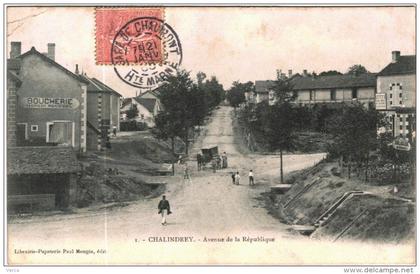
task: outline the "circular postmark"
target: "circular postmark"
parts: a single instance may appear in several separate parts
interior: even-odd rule
[[[138,17],[127,22],[117,33],[112,43],[111,52],[111,59],[115,72],[120,79],[129,85],[135,87],[142,89],[153,89],[159,86],[165,79],[168,75],[175,75],[182,61],[182,48],[178,36],[171,26],[167,24],[162,20],[154,17]]]

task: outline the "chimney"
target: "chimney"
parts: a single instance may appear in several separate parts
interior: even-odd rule
[[[398,62],[398,61],[400,57],[400,51],[392,51],[392,63],[394,63]]]
[[[308,76],[308,73],[306,69],[303,70],[303,75],[304,77]]]
[[[288,72],[288,77],[291,78],[293,74],[291,69],[289,69]]]
[[[75,74],[78,75],[79,75],[79,68],[77,63],[75,69]]]
[[[55,61],[55,43],[48,43],[47,46],[48,46],[48,50],[47,57]]]
[[[276,70],[277,74],[277,79],[280,79],[281,78],[281,74],[282,74],[280,69],[278,69]]]
[[[21,55],[21,42],[11,42],[11,46],[10,57],[12,59],[16,58]]]

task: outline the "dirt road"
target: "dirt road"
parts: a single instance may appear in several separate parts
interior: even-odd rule
[[[204,138],[192,148],[192,153],[196,153],[201,146],[219,145],[219,152],[227,151],[230,168],[214,173],[209,169],[198,173],[194,160],[188,163],[192,172],[192,182],[184,181],[181,173],[169,179],[166,194],[171,204],[173,214],[168,217],[168,226],[162,226],[156,209],[159,198],[135,202],[126,207],[73,214],[38,218],[25,223],[10,223],[8,229],[10,259],[15,262],[62,263],[99,263],[103,264],[170,263],[186,264],[191,263],[272,263],[326,262],[335,257],[325,258],[306,246],[299,250],[308,240],[293,236],[286,231],[287,227],[269,215],[257,198],[261,192],[266,190],[278,173],[278,156],[241,155],[235,148],[229,107],[222,107],[214,113]],[[286,172],[307,167],[322,159],[322,153],[312,155],[285,155],[284,162]],[[65,253],[50,255],[36,254],[26,255],[16,254],[21,250],[54,249],[69,250],[84,249],[93,250],[95,255]],[[233,171],[239,171],[242,177],[241,186],[232,185],[229,173]],[[257,185],[253,187],[248,186],[247,172],[250,168],[254,170]],[[183,243],[165,242],[174,240],[165,237],[187,237]],[[246,237],[258,237],[261,241],[250,244],[246,241]],[[240,239],[240,242],[224,243],[228,237]],[[243,241],[253,246],[244,249]],[[263,239],[275,239],[275,242],[268,243]],[[215,242],[205,242],[210,238]],[[104,254],[97,251],[103,248]],[[330,250],[328,244],[325,249]]]

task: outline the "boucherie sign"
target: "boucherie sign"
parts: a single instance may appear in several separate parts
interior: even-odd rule
[[[78,107],[79,106],[79,102],[77,99],[73,98],[64,98],[44,97],[25,97],[20,100],[21,101],[21,105],[26,108],[46,108],[51,109],[49,108],[60,109],[74,109]]]

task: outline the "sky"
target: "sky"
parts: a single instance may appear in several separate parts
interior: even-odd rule
[[[208,77],[215,75],[227,90],[234,81],[250,81],[275,79],[277,68],[286,73],[289,69],[300,73],[305,69],[319,73],[323,71],[334,70],[344,72],[353,64],[363,64],[370,72],[378,72],[391,61],[391,52],[398,49],[402,55],[415,55],[415,7],[281,7],[165,7],[165,20],[179,36],[183,51],[182,67],[195,76],[198,71],[204,71]],[[56,61],[73,72],[76,64],[91,77],[97,78],[113,88],[125,97],[134,97],[139,90],[121,81],[114,72],[112,66],[96,65],[95,58],[95,28],[94,7],[7,7],[7,53],[10,53],[10,41],[22,41],[22,54],[33,46],[40,52],[47,52],[47,43],[51,42],[56,44]]]

